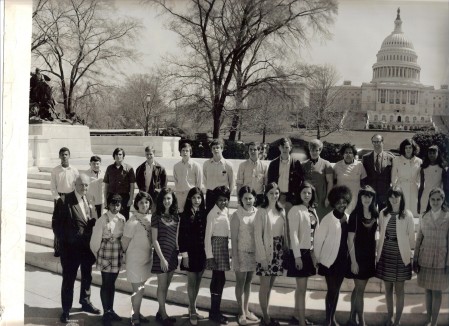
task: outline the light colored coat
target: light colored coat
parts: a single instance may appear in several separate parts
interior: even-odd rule
[[[273,257],[273,244],[272,227],[268,216],[268,212],[266,208],[259,208],[256,214],[254,225],[255,244],[256,250],[256,261],[260,263],[264,260],[271,264]],[[287,224],[284,209],[280,214],[284,221],[284,241],[288,241]]]
[[[401,257],[405,266],[411,263],[410,262],[411,258],[413,258],[413,251],[415,244],[415,230],[413,216],[409,210],[404,211],[405,216],[401,219],[397,218],[396,225],[397,240]],[[380,214],[379,220],[380,234],[376,252],[376,262],[378,262],[381,256],[382,251],[385,238],[386,230],[389,221],[392,214],[384,215],[385,209]]]
[[[290,247],[293,251],[295,258],[301,257],[301,249],[311,249],[311,225],[310,218],[308,208],[304,205],[298,205],[293,207],[289,210],[288,216],[290,243]],[[317,217],[317,228],[319,224]],[[315,216],[317,216],[316,213],[315,211]]]
[[[443,268],[449,265],[449,212],[440,211],[438,218],[435,221],[430,212],[425,213],[420,220],[420,229],[417,238],[415,251],[418,258],[418,262],[420,266],[430,268]]]
[[[317,260],[317,262],[329,268],[335,261],[337,257],[340,245],[341,237],[341,224],[340,220],[336,218],[332,211],[324,217],[315,233],[314,240],[314,250]],[[349,216],[345,213],[347,220]]]

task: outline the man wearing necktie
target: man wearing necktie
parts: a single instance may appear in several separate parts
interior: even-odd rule
[[[371,139],[373,146],[373,152],[367,154],[362,157],[362,162],[367,174],[366,178],[362,180],[363,185],[370,185],[376,192],[376,199],[379,210],[382,210],[386,205],[388,198],[386,197],[388,189],[390,188],[392,168],[392,164],[394,156],[390,153],[383,150],[383,136],[379,134],[375,134]]]
[[[75,181],[75,191],[69,193],[64,197],[59,198],[56,204],[53,218],[55,222],[55,234],[60,238],[60,245],[62,272],[61,302],[63,311],[60,317],[61,322],[67,322],[69,318],[69,312],[72,307],[74,291],[74,284],[78,270],[81,266],[81,276],[80,297],[79,302],[82,306],[82,311],[99,314],[100,310],[93,306],[90,300],[90,289],[92,278],[92,266],[96,259],[90,249],[90,241],[93,227],[97,217],[96,211],[93,206],[89,203],[87,196],[90,180],[86,174],[80,174]]]

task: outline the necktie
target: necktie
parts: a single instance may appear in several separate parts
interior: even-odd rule
[[[82,196],[82,198],[84,206],[86,220],[89,220],[90,216],[89,216],[90,211],[89,206],[87,200],[85,196]]]
[[[377,154],[375,165],[375,168],[378,173],[382,172],[381,171],[380,156],[380,154]]]

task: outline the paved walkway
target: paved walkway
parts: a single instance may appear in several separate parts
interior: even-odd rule
[[[26,264],[25,269],[25,325],[64,325],[58,321],[61,313],[60,294],[60,288],[62,280],[61,275],[31,266]],[[80,284],[78,279],[75,284],[75,288],[74,307],[71,312],[70,317],[71,323],[65,325],[76,326],[98,325],[102,325],[100,316],[82,312],[78,303],[79,288]],[[113,325],[130,325],[130,316],[131,306],[129,294],[121,292],[116,292],[115,298],[114,309],[124,320],[120,322],[114,322]],[[167,304],[167,310],[168,314],[177,318],[176,326],[190,326],[187,316],[187,307]],[[142,305],[141,313],[145,316],[150,316],[150,324],[141,324],[144,325],[156,325],[155,316],[158,308],[158,304],[155,300],[144,298]],[[101,309],[100,290],[99,286],[92,286],[91,300],[95,306]],[[209,321],[207,319],[198,323],[201,326],[217,326],[217,324]],[[230,319],[229,326],[237,326],[236,316],[227,315]],[[209,314],[204,311],[198,311],[205,316]],[[251,325],[258,325],[258,323],[254,323]],[[287,325],[284,321],[283,325]]]

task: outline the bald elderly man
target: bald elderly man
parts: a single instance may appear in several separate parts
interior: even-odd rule
[[[89,187],[90,179],[86,174],[80,174],[75,181],[75,190],[58,199],[56,205],[54,212],[55,233],[60,240],[60,256],[62,268],[62,275],[63,279],[62,283],[61,292],[62,313],[60,317],[61,322],[68,322],[70,310],[72,307],[74,291],[74,284],[78,270],[81,266],[81,282],[79,303],[81,304],[83,311],[95,314],[100,314],[100,310],[93,306],[90,300],[90,288],[92,280],[92,266],[95,261],[95,257],[91,251],[89,246],[92,233],[92,229],[95,224],[97,217],[95,207],[88,200],[86,195]]]

